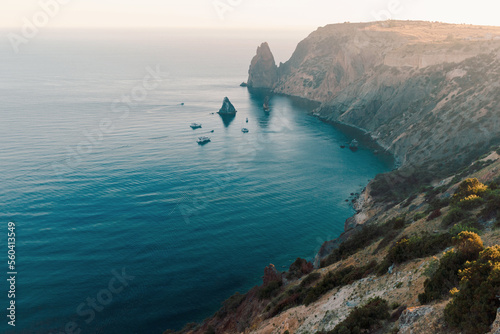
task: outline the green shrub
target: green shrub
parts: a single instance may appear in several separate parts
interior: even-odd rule
[[[458,234],[458,236],[453,238],[453,241],[456,247],[458,253],[465,257],[466,260],[476,260],[477,256],[483,249],[483,243],[479,235],[473,232],[467,231],[463,231]]]
[[[416,221],[417,221],[426,217],[427,217],[427,214],[424,212],[419,212],[415,214],[413,220]]]
[[[334,288],[344,286],[352,283],[371,274],[377,265],[376,261],[371,261],[368,265],[360,267],[349,266],[343,269],[329,272],[323,278],[317,285],[306,290],[304,293],[303,303],[307,305],[318,300],[323,295]]]
[[[400,216],[391,219],[380,225],[367,225],[361,227],[346,240],[339,245],[326,259],[322,260],[320,266],[323,268],[342,260],[355,253],[359,250],[367,247],[384,235],[384,238],[381,244],[388,243],[386,245],[396,237],[399,233],[394,231],[404,228],[406,220],[406,216]]]
[[[464,220],[465,219],[470,217],[470,214],[461,208],[457,208],[455,207],[450,210],[447,215],[443,218],[442,223],[443,227],[448,227],[454,224],[456,224]]]
[[[418,294],[419,303],[424,304],[431,302],[431,301],[440,299],[448,294],[450,290],[458,285],[459,281],[458,274],[459,270],[463,268],[465,262],[463,258],[453,251],[450,251],[445,254],[441,260],[438,268],[434,274],[424,282],[424,293]]]
[[[258,292],[258,298],[261,300],[265,299],[269,299],[277,295],[282,285],[282,282],[276,281],[272,281],[266,286],[261,287]]]
[[[448,198],[441,199],[437,198],[432,199],[434,200],[429,201],[429,207],[427,210],[429,213],[436,210],[439,210],[449,205],[450,203],[450,199]]]
[[[387,257],[390,263],[402,263],[417,258],[425,257],[436,253],[451,245],[451,236],[447,233],[436,235],[432,235],[428,233],[422,233],[420,236],[404,237],[399,240],[389,251]]]
[[[400,307],[401,305],[401,304],[397,302],[392,302],[390,306],[391,310],[394,310]]]
[[[394,230],[398,230],[401,229],[405,227],[406,219],[406,215],[402,215],[404,216],[401,216],[393,218],[386,222],[386,225],[393,228]]]
[[[400,231],[394,230],[390,230],[392,231],[387,232],[383,239],[382,239],[373,253],[373,254],[377,254],[380,250],[385,248],[386,247],[391,243],[392,243],[395,238],[400,234]]]
[[[310,285],[314,282],[315,282],[321,278],[321,274],[317,272],[310,274],[303,279],[300,284],[300,287],[306,287]]]
[[[328,332],[328,334],[345,334],[349,333],[352,334],[369,333],[381,328],[383,320],[388,320],[390,316],[388,302],[379,297],[371,299],[362,307],[355,307],[353,311],[349,314],[345,320],[335,326],[333,330]]]
[[[452,203],[456,203],[472,195],[480,196],[487,190],[487,186],[482,183],[476,178],[470,178],[463,181],[459,186],[455,192],[452,199]]]
[[[421,304],[425,304],[443,297],[449,294],[450,290],[458,286],[459,280],[458,272],[463,269],[467,262],[476,260],[483,249],[483,244],[481,238],[475,233],[468,231],[463,231],[456,237],[453,240],[457,248],[446,253],[441,260],[438,268],[433,275],[424,282],[424,293],[419,294],[418,298]]]
[[[387,273],[389,268],[391,267],[392,263],[386,256],[383,261],[377,265],[374,271],[374,272],[377,276],[381,276]]]
[[[326,267],[339,261],[344,259],[358,251],[358,250],[368,246],[376,239],[383,235],[385,230],[388,229],[384,226],[371,225],[363,226],[350,237],[345,241],[340,244],[339,247],[332,251],[332,253],[325,259],[321,261],[321,267]]]
[[[473,262],[469,262],[464,270],[460,271],[460,289],[453,294],[453,300],[445,307],[445,321],[451,326],[459,329],[467,334],[485,333],[490,331],[490,327],[496,317],[498,307],[500,306],[500,301],[497,297],[500,284],[500,246],[497,245],[486,249],[479,254],[479,258]]]
[[[481,206],[484,202],[482,198],[477,195],[470,195],[466,197],[457,202],[458,207],[459,207],[465,210],[472,210]]]
[[[495,189],[497,190],[492,190],[487,192],[484,196],[485,202],[485,207],[482,211],[481,213],[484,217],[489,218],[494,216],[498,217],[500,212],[500,189]]]
[[[473,224],[461,223],[457,223],[459,224],[455,224],[451,229],[450,227],[449,233],[453,236],[458,236],[459,233],[463,231],[468,231],[473,232],[479,234],[479,230],[476,228],[470,225],[472,225]]]

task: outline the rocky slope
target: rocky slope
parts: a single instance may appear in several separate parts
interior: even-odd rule
[[[488,305],[487,310],[469,318],[482,319],[483,327],[453,322],[450,309],[452,304],[469,302],[460,291],[451,288],[470,289],[459,277],[459,272],[447,269],[443,251],[450,250],[452,255],[461,258],[464,247],[457,243],[460,231],[478,232],[485,248],[500,244],[500,134],[499,130],[500,74],[500,28],[403,21],[331,25],[317,30],[300,43],[289,61],[277,67],[267,44],[260,47],[249,71],[250,86],[321,102],[315,114],[325,120],[349,125],[364,131],[400,161],[400,169],[378,177],[366,187],[356,206],[358,213],[346,222],[346,232],[337,239],[325,243],[313,263],[298,259],[287,272],[280,273],[272,266],[266,268],[263,284],[242,295],[237,294],[228,299],[217,313],[202,324],[185,328],[181,333],[277,333],[347,333],[352,316],[357,322],[378,312],[364,311],[363,305],[386,305],[378,320],[369,319],[367,333],[482,333],[499,331],[500,314],[495,322],[495,309],[500,306],[500,280],[491,279],[482,291],[493,291],[487,302],[481,301],[478,305]],[[482,193],[467,194],[456,200],[464,184],[463,180],[477,178]],[[477,309],[477,305],[463,310],[464,320]],[[429,286],[440,291],[439,298],[424,297],[434,292]],[[500,251],[495,263],[500,279]],[[384,302],[374,301],[375,296],[383,298]]]
[[[476,231],[484,243],[484,248],[500,244],[500,193],[499,189],[500,177],[500,147],[452,177],[441,180],[395,205],[375,208],[366,225],[353,228],[354,233],[344,238],[330,254],[341,251],[343,255],[330,263],[323,260],[321,268],[313,269],[311,264],[299,259],[285,273],[280,273],[271,265],[264,270],[263,284],[242,295],[237,294],[228,299],[217,313],[202,324],[186,328],[180,332],[185,334],[228,333],[280,334],[337,333],[338,325],[344,323],[350,314],[376,297],[383,298],[391,308],[385,319],[365,333],[492,333],[497,333],[500,322],[500,307],[497,316],[495,310],[499,307],[500,281],[493,288],[487,331],[475,330],[463,331],[450,325],[445,319],[446,308],[454,299],[447,291],[452,288],[444,287],[445,293],[436,300],[422,303],[420,295],[426,291],[427,280],[443,275],[438,273],[445,251],[455,251],[459,246],[451,240],[463,230]],[[491,202],[485,194],[485,201],[467,209],[467,217],[458,218],[450,224],[448,220],[456,208],[450,201],[463,181],[473,178],[488,186],[497,195],[493,212],[487,210]],[[416,240],[422,245],[394,251],[402,240]],[[476,320],[477,315],[468,315],[474,311],[463,309],[464,318],[471,317]],[[500,274],[500,254],[496,263]],[[434,214],[437,206],[440,215]]]
[[[437,163],[446,160],[464,164],[471,161],[478,151],[484,151],[499,141],[500,114],[497,107],[500,100],[500,28],[423,22],[399,21],[356,24],[336,24],[320,28],[300,43],[289,61],[279,66],[277,83],[272,84],[273,80],[261,81],[261,85],[278,93],[301,97],[323,103],[316,115],[326,120],[348,124],[367,131],[372,138],[397,157],[401,165],[417,167],[426,164],[432,164],[441,169]],[[273,68],[274,60],[262,65],[263,56],[259,67],[250,67],[250,78],[259,74],[262,67]]]

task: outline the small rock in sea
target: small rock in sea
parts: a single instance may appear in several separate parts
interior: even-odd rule
[[[223,101],[223,104],[221,108],[218,113],[221,115],[235,115],[237,111],[236,110],[235,108],[228,98],[229,97],[225,97]]]
[[[249,85],[245,82],[243,82],[239,85],[242,87],[246,87]]]
[[[349,199],[346,199],[345,202],[349,202]]]
[[[354,193],[349,194],[352,196],[354,196]]]

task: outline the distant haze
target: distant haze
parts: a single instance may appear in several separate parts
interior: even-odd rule
[[[51,0],[2,0],[0,7],[0,28],[21,28],[26,19],[31,21],[37,19],[46,26],[54,27],[93,28],[128,28],[149,27],[238,28],[289,29],[293,27],[303,29],[311,29],[328,24],[347,21],[360,22],[390,19],[439,21],[453,23],[463,23],[481,25],[500,25],[498,14],[500,10],[500,3],[496,0],[459,1],[455,0],[362,0],[355,1],[323,0],[179,0],[172,1],[166,0]],[[44,23],[43,5],[51,17]]]

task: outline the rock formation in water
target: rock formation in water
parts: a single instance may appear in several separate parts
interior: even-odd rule
[[[225,97],[223,101],[223,104],[218,113],[221,115],[233,116],[235,115],[237,111],[233,105],[228,98],[229,97]]]
[[[252,59],[251,64],[249,70],[249,75],[247,83],[248,86],[254,88],[263,88],[270,89],[274,87],[278,80],[278,67],[277,67],[272,53],[268,44],[269,43],[262,43],[262,45],[257,48],[257,52],[256,56]]]

